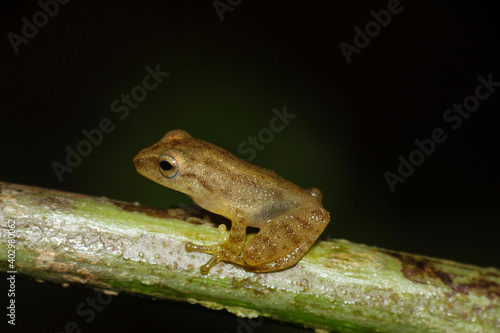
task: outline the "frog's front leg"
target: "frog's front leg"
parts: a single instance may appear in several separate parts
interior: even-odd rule
[[[241,218],[233,220],[229,236],[227,234],[225,225],[221,224],[219,228],[220,235],[222,239],[222,243],[213,245],[196,245],[191,242],[186,243],[185,248],[187,252],[193,252],[193,251],[212,254],[214,255],[208,262],[200,267],[201,274],[208,274],[211,268],[215,266],[218,262],[223,261],[231,262],[240,265],[245,265],[243,259],[239,256],[243,248],[245,240],[247,223],[247,218]]]

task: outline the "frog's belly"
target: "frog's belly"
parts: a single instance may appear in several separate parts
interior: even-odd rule
[[[260,212],[255,214],[249,214],[249,218],[248,225],[252,227],[261,228],[265,224],[274,219],[290,211],[292,209],[289,207],[269,207],[268,209],[264,209]]]

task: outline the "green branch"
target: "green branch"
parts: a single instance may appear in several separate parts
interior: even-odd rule
[[[113,294],[124,292],[159,298],[198,303],[213,309],[225,309],[239,316],[251,317],[264,316],[319,329],[361,332],[500,332],[500,270],[493,268],[482,268],[444,260],[385,250],[340,240],[318,242],[295,267],[275,273],[251,273],[231,264],[220,263],[207,275],[201,275],[198,268],[211,257],[207,254],[187,253],[183,247],[186,242],[212,244],[220,241],[216,224],[192,216],[187,209],[164,210],[101,198],[0,182],[0,270],[9,272],[8,249],[8,229],[14,219],[17,236],[15,267],[17,272],[38,279],[63,284],[81,284]]]

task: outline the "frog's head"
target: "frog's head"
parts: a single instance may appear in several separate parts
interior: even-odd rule
[[[138,172],[144,176],[164,186],[184,193],[194,197],[203,195],[206,190],[203,185],[204,165],[199,162],[203,160],[204,151],[209,150],[212,145],[204,141],[192,138],[190,134],[182,130],[171,130],[159,142],[150,147],[143,150],[135,157],[133,161]]]

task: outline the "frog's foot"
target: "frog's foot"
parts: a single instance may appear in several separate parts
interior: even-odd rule
[[[244,260],[238,257],[240,251],[242,249],[237,250],[233,247],[231,247],[228,241],[229,237],[226,231],[226,227],[223,223],[219,227],[219,232],[221,237],[223,241],[221,244],[211,245],[196,245],[191,242],[186,242],[185,248],[187,252],[200,252],[204,253],[213,254],[213,257],[205,264],[200,267],[201,274],[207,274],[218,262],[223,261],[230,261],[239,264],[244,264]]]
[[[196,245],[191,242],[187,242],[185,248],[187,252],[195,252],[193,251],[199,252],[213,254],[213,257],[205,264],[200,267],[201,274],[206,274],[219,262],[223,260],[222,254],[224,253],[223,244],[211,245],[207,246],[201,245]]]
[[[220,224],[218,228],[220,236],[222,240],[222,244],[214,245],[196,245],[191,242],[187,242],[185,247],[187,252],[195,252],[193,251],[200,252],[214,254],[220,252],[224,243],[226,243],[228,239],[229,238],[226,230],[226,226],[224,224]]]

